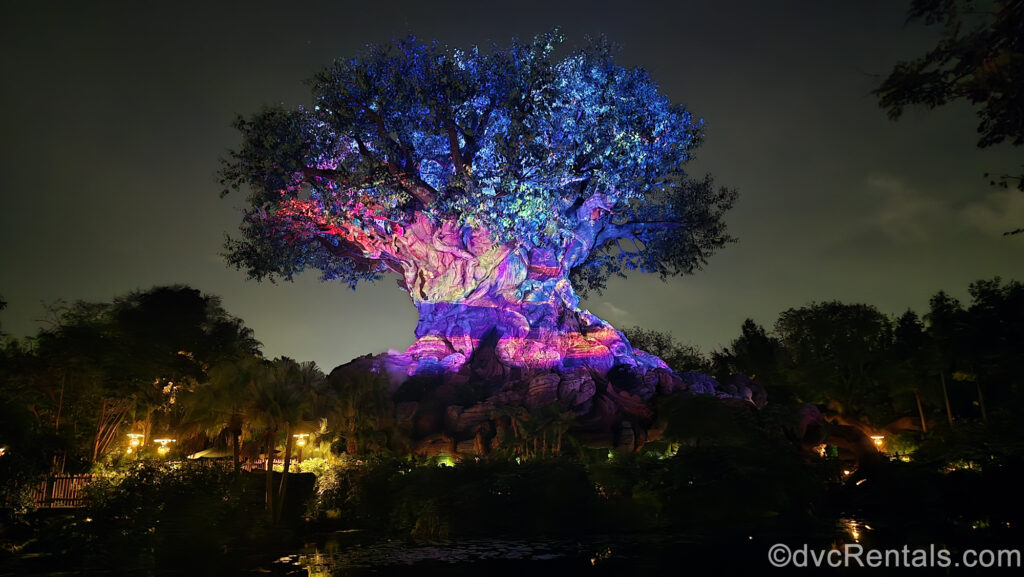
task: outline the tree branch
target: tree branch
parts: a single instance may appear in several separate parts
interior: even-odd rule
[[[327,251],[336,256],[344,258],[348,258],[354,262],[360,272],[371,272],[376,270],[378,265],[382,265],[388,270],[404,277],[404,268],[395,256],[385,251],[380,251],[380,258],[367,257],[360,246],[356,243],[350,242],[345,239],[340,239],[338,245],[334,245],[327,238],[318,235],[316,238]]]
[[[339,165],[336,169],[319,169],[306,167],[301,171],[307,180],[314,178],[319,178],[331,180],[337,182],[341,179],[349,178],[352,174]]]
[[[491,103],[484,112],[474,128],[471,134],[460,128],[458,128],[466,143],[463,149],[462,157],[464,162],[472,162],[479,149],[479,141],[477,137],[485,131],[491,115],[494,109],[493,103]]]
[[[596,237],[594,244],[595,249],[612,240],[628,237],[633,237],[645,242],[642,237],[644,232],[654,230],[661,230],[674,228],[682,226],[682,223],[675,221],[648,221],[644,222],[630,222],[618,224],[608,223],[602,227]]]
[[[394,142],[388,133],[384,124],[381,116],[367,106],[363,106],[363,109],[375,124],[377,132],[382,144]],[[392,163],[384,162],[384,163],[393,177],[398,175],[398,167]]]
[[[451,157],[457,173],[460,174],[464,173],[465,168],[458,141],[458,137],[453,120],[446,119],[445,122]]]
[[[380,162],[387,168],[390,176],[386,183],[400,187],[426,206],[428,206],[436,200],[437,191],[428,184],[420,179],[418,175],[409,172],[387,161]],[[339,165],[336,169],[321,169],[306,167],[301,171],[307,182],[314,178],[319,178],[331,180],[340,185],[362,187],[380,184],[370,177],[364,179],[359,183],[353,183],[349,181],[353,174]],[[360,148],[368,155],[372,154],[357,140]]]

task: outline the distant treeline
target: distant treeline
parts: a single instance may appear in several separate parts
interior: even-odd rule
[[[265,361],[250,329],[223,309],[218,298],[181,285],[135,292],[104,303],[79,302],[54,309],[50,323],[31,339],[5,339],[0,350],[0,445],[32,449],[9,451],[0,466],[11,471],[82,470],[113,452],[123,451],[127,431],[146,435],[175,434],[197,438],[196,451],[220,436],[234,451],[236,464],[244,440],[258,453],[286,447],[291,426],[327,419],[338,450],[353,453],[381,449],[400,452],[404,444],[394,425],[394,405],[381,384],[366,376],[328,384],[314,365],[283,359]],[[943,292],[934,294],[923,316],[909,310],[893,319],[868,304],[816,303],[782,312],[770,331],[748,319],[728,348],[705,355],[663,333],[634,328],[624,331],[635,346],[663,357],[677,372],[700,371],[722,378],[740,373],[759,381],[768,391],[769,404],[793,406],[804,403],[816,404],[829,417],[880,428],[900,420],[922,430],[1011,419],[1024,382],[1024,285],[995,278],[970,284],[970,302],[965,304]],[[189,448],[180,440],[177,452]]]
[[[892,319],[871,305],[824,302],[783,311],[770,331],[749,319],[728,348],[705,355],[663,333],[634,328],[625,331],[634,345],[663,357],[677,372],[701,371],[718,377],[746,374],[768,389],[768,405],[759,410],[749,403],[706,395],[661,397],[655,405],[660,433],[634,451],[590,446],[574,437],[573,420],[552,405],[535,410],[505,406],[490,416],[508,422],[515,432],[481,458],[453,463],[451,456],[412,457],[386,385],[370,373],[337,371],[328,379],[311,363],[263,358],[249,328],[223,310],[218,299],[184,286],[158,287],[100,303],[81,302],[55,310],[52,322],[32,339],[3,341],[0,359],[0,511],[31,510],[22,497],[48,471],[80,472],[94,466],[103,473],[89,488],[86,509],[50,526],[46,516],[7,523],[23,532],[18,545],[0,551],[24,550],[29,557],[60,550],[60,560],[104,567],[113,553],[124,555],[129,566],[162,567],[185,558],[231,560],[220,551],[268,541],[269,529],[310,517],[318,523],[409,536],[668,531],[682,531],[700,543],[765,544],[789,538],[826,547],[847,538],[879,547],[944,543],[976,548],[1020,542],[1023,512],[1015,495],[1024,466],[1024,442],[1014,415],[1024,375],[1024,285],[996,279],[972,283],[967,305],[939,291],[923,316],[909,311]],[[233,465],[165,464],[213,444],[227,450]],[[272,471],[240,474],[239,459],[261,454],[282,460],[283,475]],[[867,442],[873,461],[831,451],[858,436]],[[863,433],[848,425],[886,430],[884,460]],[[159,454],[150,439],[164,434],[177,436],[170,454]],[[287,472],[292,454],[305,461],[291,469],[317,473],[296,478]],[[309,431],[318,441],[296,451],[297,439]],[[133,448],[128,433],[145,435],[146,444]],[[811,420],[819,429],[817,436],[803,433]]]
[[[955,426],[958,421],[983,421],[1010,416],[1017,411],[1024,383],[1024,285],[1016,281],[1005,283],[998,278],[973,282],[969,288],[970,302],[965,304],[941,290],[933,296],[923,316],[911,310],[893,318],[871,305],[825,301],[783,311],[770,330],[749,319],[741,326],[741,333],[726,349],[706,354],[675,341],[670,334],[635,328],[624,331],[634,345],[661,356],[676,372],[701,371],[720,378],[739,373],[754,378],[768,389],[770,404],[793,401],[816,404],[830,414],[880,428],[902,418],[912,418],[918,426]]]

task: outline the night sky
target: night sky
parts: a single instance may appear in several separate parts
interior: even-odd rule
[[[124,2],[65,3],[5,1],[0,8],[0,115],[0,292],[10,305],[0,316],[3,331],[16,336],[34,335],[45,312],[40,302],[109,299],[136,289],[181,282],[222,297],[225,308],[253,328],[267,355],[315,361],[326,370],[362,354],[405,348],[412,342],[416,310],[392,278],[351,291],[342,284],[321,284],[316,270],[292,283],[260,284],[227,267],[219,255],[225,233],[237,230],[243,195],[218,198],[217,160],[240,141],[230,122],[267,104],[298,106],[311,100],[303,82],[334,59],[408,33],[456,46],[503,44],[560,26],[572,46],[602,33],[621,46],[620,64],[645,67],[669,96],[706,120],[706,139],[691,170],[740,190],[739,203],[726,219],[737,242],[712,258],[705,271],[665,282],[641,275],[613,281],[604,295],[593,295],[583,305],[620,328],[636,325],[667,332],[706,351],[726,346],[747,316],[770,326],[781,310],[823,300],[869,303],[892,315],[911,308],[924,313],[929,296],[942,288],[963,299],[970,281],[997,276],[1024,280],[1024,235],[1003,238],[1001,232],[1024,225],[1024,195],[990,188],[981,174],[1009,170],[1020,163],[1021,149],[975,149],[977,120],[968,106],[913,111],[891,123],[870,93],[895,62],[915,56],[934,43],[939,31],[904,25],[905,3],[891,0],[847,2],[508,2],[420,2],[265,3]]]

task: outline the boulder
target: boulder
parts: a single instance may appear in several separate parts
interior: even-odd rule
[[[458,442],[456,446],[456,453],[461,456],[480,456],[483,454],[479,450],[477,438],[476,440],[475,438]]]
[[[429,457],[443,454],[452,455],[456,454],[456,444],[452,438],[442,433],[426,436],[414,445],[413,452],[416,456]]]
[[[767,394],[764,388],[757,382],[741,374],[736,374],[730,376],[722,385],[722,391],[734,398],[743,399],[751,403],[759,409],[764,407],[767,402]]]
[[[530,379],[525,400],[525,404],[528,409],[532,410],[555,403],[558,399],[558,394],[560,378],[558,374],[554,373],[543,373]]]
[[[615,449],[626,451],[634,451],[636,444],[636,437],[631,423],[627,421],[623,421],[620,426],[615,445]]]
[[[457,352],[455,352],[441,359],[441,364],[449,374],[458,372],[466,362],[466,358],[464,354]]]
[[[710,376],[695,372],[684,372],[680,377],[684,385],[686,390],[693,394],[701,394],[714,395],[718,392],[719,384],[717,380]]]
[[[469,357],[453,345],[455,337],[423,337],[406,351],[363,357],[336,369],[331,378],[341,378],[342,370],[361,370],[389,377],[389,391],[395,403],[396,422],[420,449],[431,452],[444,443],[435,436],[443,433],[450,436],[450,450],[455,450],[454,440],[466,441],[481,434],[476,453],[510,434],[499,429],[506,424],[491,420],[496,407],[522,407],[529,411],[556,404],[575,415],[573,435],[607,439],[610,447],[624,420],[633,423],[633,445],[653,420],[657,396],[679,394],[712,395],[761,409],[768,399],[761,384],[745,376],[735,375],[722,382],[702,373],[688,372],[678,376],[658,358],[638,350],[623,350],[621,337],[613,328],[594,324],[579,332],[552,339],[529,339],[488,330],[473,335],[474,346]],[[535,354],[536,366],[508,366],[506,355]],[[552,368],[545,368],[544,351],[560,352],[562,361]]]
[[[396,422],[399,427],[405,427],[412,428],[415,416],[419,406],[419,402],[402,402],[395,405],[395,410]]]
[[[432,358],[436,361],[444,359],[455,352],[450,343],[443,337],[435,335],[427,335],[417,340],[406,350],[406,354],[415,359],[420,360],[427,358]]]
[[[463,406],[451,405],[446,408],[444,422],[445,431],[454,431],[458,430],[458,425],[461,414],[463,411]]]
[[[807,403],[803,405],[800,410],[798,418],[797,436],[804,444],[815,445],[822,443],[827,438],[828,424],[820,410],[815,405]]]
[[[553,344],[537,339],[502,338],[496,348],[496,357],[506,366],[518,366],[526,370],[550,370],[558,366],[562,361],[561,355]]]
[[[646,370],[641,367],[626,365],[617,365],[608,372],[608,379],[617,389],[639,397],[645,399],[650,399],[656,391],[657,385],[657,375],[652,374],[650,378],[647,377]]]
[[[658,394],[668,395],[680,390],[685,390],[685,385],[681,378],[669,369],[665,368],[655,368],[648,371],[647,375],[656,375],[658,380],[656,385],[656,389]]]
[[[488,400],[471,406],[461,411],[455,429],[458,431],[469,431],[484,423],[489,422],[494,409],[494,404]]]
[[[599,372],[604,373],[611,369],[616,359],[607,347],[593,339],[576,338],[569,341],[565,346],[563,366],[568,368],[579,367],[586,367]]]
[[[569,408],[579,407],[591,399],[596,392],[596,386],[592,377],[588,370],[577,370],[562,375],[558,388],[558,398],[564,407]]]

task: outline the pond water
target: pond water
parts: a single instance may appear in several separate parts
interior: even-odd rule
[[[378,540],[356,533],[340,533],[325,537],[322,541],[308,544],[300,551],[278,558],[269,568],[274,574],[317,577],[379,575],[444,575],[451,577],[466,575],[527,575],[534,577],[586,573],[590,575],[625,575],[667,571],[678,573],[685,569],[712,568],[762,568],[766,567],[765,552],[770,544],[753,540],[721,547],[698,544],[691,538],[681,534],[599,535],[571,538],[537,539],[493,538],[446,540]]]

